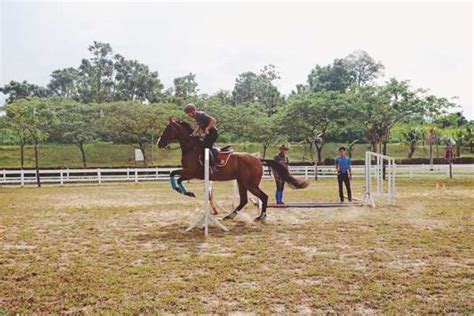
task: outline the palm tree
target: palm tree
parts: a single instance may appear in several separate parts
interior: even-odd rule
[[[402,134],[404,143],[409,145],[409,149],[408,156],[406,156],[410,159],[412,158],[416,149],[417,145],[421,142],[423,138],[423,134],[420,128],[418,127],[408,127]]]

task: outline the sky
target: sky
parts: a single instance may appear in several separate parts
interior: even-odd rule
[[[458,97],[456,101],[469,119],[474,119],[473,88],[473,6],[471,2],[394,2],[259,2],[213,2],[169,3],[143,2],[32,2],[0,0],[1,22],[0,85],[14,80],[46,85],[53,70],[79,65],[82,58],[89,57],[88,47],[94,41],[109,42],[114,50],[129,59],[137,59],[158,73],[166,88],[172,86],[173,78],[194,72],[202,93],[212,93],[222,89],[232,90],[238,74],[247,71],[257,72],[266,64],[276,65],[282,77],[276,84],[284,94],[290,93],[297,84],[305,82],[308,74],[315,65],[325,65],[356,50],[364,50],[385,66],[383,81],[393,77],[402,80],[409,80],[414,88],[429,88],[432,94],[445,97]]]

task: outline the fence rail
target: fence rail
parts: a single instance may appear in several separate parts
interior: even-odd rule
[[[62,185],[70,183],[96,183],[100,184],[106,182],[131,182],[154,181],[168,181],[170,172],[178,168],[128,168],[106,169],[98,168],[96,169],[70,169],[40,170],[41,182],[45,184],[57,184]],[[444,165],[408,165],[397,165],[397,178],[415,178],[430,177],[449,178],[449,164]],[[18,185],[22,186],[36,184],[36,174],[35,170],[0,170],[0,185]],[[470,177],[474,177],[474,164],[468,164],[464,165],[452,165],[453,178]],[[310,179],[315,178],[315,166],[290,166],[290,170],[293,175]],[[333,166],[318,166],[317,173],[318,178],[334,178],[337,172]],[[357,165],[352,167],[354,178],[364,178],[364,166]],[[271,172],[266,168],[263,179],[271,179]]]

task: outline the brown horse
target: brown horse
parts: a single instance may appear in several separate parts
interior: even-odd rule
[[[263,160],[247,153],[232,153],[225,167],[221,168],[210,176],[210,181],[222,181],[237,180],[239,191],[240,203],[231,213],[224,217],[224,219],[233,219],[237,214],[248,202],[247,191],[249,191],[260,199],[262,203],[261,214],[254,220],[259,221],[265,220],[268,197],[259,187],[263,173],[263,167],[262,162],[269,166],[283,179],[293,187],[298,189],[307,187],[308,183],[304,181],[296,179],[278,162],[271,160]],[[189,196],[196,196],[191,192],[187,192],[183,184],[183,180],[197,179],[204,179],[204,167],[200,161],[203,151],[203,145],[201,139],[196,136],[191,136],[193,129],[189,123],[172,118],[170,118],[169,122],[160,138],[158,142],[158,147],[163,148],[172,142],[178,140],[182,151],[182,169],[171,172],[170,177],[172,188],[182,194]],[[179,175],[178,183],[176,185],[175,176]]]

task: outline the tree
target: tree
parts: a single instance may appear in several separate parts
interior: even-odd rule
[[[349,73],[350,81],[355,83],[359,87],[367,84],[371,82],[377,78],[381,75],[384,68],[383,64],[381,62],[377,62],[366,52],[362,50],[358,50],[345,57],[343,63],[346,66],[344,67]]]
[[[295,96],[289,98],[288,103],[284,108],[282,115],[284,119],[282,122],[282,128],[284,128],[293,140],[299,141],[303,140],[309,144],[310,149],[314,146],[316,147],[317,159],[318,163],[322,163],[322,151],[326,142],[326,138],[329,133],[335,134],[340,127],[344,125],[344,121],[347,119],[348,105],[345,95],[341,93],[333,91],[323,91],[321,92]]]
[[[24,109],[17,106],[13,103],[11,103],[5,107],[7,114],[2,125],[2,129],[8,129],[14,132],[19,144],[20,150],[20,164],[22,170],[24,167],[24,148],[27,143],[31,140],[30,135],[28,129],[29,120],[26,114]]]
[[[174,84],[174,93],[175,97],[183,98],[183,99],[187,98],[191,96],[196,96],[198,91],[197,86],[198,88],[198,84],[195,79],[196,75],[192,73],[190,73],[186,75],[181,77],[175,78],[173,82]]]
[[[52,93],[56,95],[86,103],[93,102],[102,103],[117,100],[127,101],[128,100],[149,103],[158,102],[162,100],[163,95],[162,91],[163,85],[158,77],[158,72],[150,71],[149,67],[135,60],[128,60],[119,54],[114,54],[111,45],[107,43],[103,43],[94,41],[93,45],[89,46],[89,50],[93,56],[89,59],[83,59],[78,69],[70,68],[61,69],[54,71],[51,75],[51,80],[48,86]]]
[[[334,91],[345,92],[352,82],[351,74],[344,60],[340,59],[335,59],[332,65],[322,66],[316,65],[315,67],[308,76],[307,83],[308,81],[308,87],[311,92],[318,92],[326,90],[330,91]]]
[[[351,102],[355,111],[354,116],[366,129],[366,139],[373,145],[371,150],[386,154],[387,144],[391,130],[397,123],[442,110],[453,105],[446,98],[438,98],[432,95],[426,95],[426,91],[420,89],[416,90],[412,90],[408,81],[400,81],[392,79],[382,86],[377,86],[353,87],[350,92]]]
[[[81,91],[81,80],[82,80],[80,72],[74,68],[70,67],[63,69],[55,70],[51,75],[51,79],[48,87],[53,94],[66,98],[76,100],[81,100],[80,89]]]
[[[35,164],[37,184],[40,188],[41,182],[39,172],[39,145],[48,138],[48,130],[50,126],[55,124],[56,118],[51,106],[50,99],[34,98],[30,100],[24,100],[24,99],[16,101],[6,106],[6,112],[10,121],[25,130],[25,134],[31,139],[34,144],[34,148]]]
[[[93,102],[100,103],[110,101],[113,99],[112,94],[114,83],[114,77],[113,79],[114,69],[113,51],[110,44],[94,41],[92,45],[88,47],[93,57],[90,59],[83,59],[79,67],[79,71],[83,81],[80,92],[82,101],[85,102]]]
[[[255,130],[253,134],[256,141],[262,145],[262,157],[265,159],[267,151],[271,146],[286,140],[286,137],[283,132],[281,128],[281,117],[274,115],[270,117],[268,116],[262,116],[257,120],[257,124]]]
[[[201,109],[210,115],[216,118],[217,122],[217,126],[219,130],[219,142],[226,141],[234,141],[240,139],[241,135],[234,121],[238,112],[235,107],[228,103],[223,102],[222,98],[218,96],[212,96],[204,102],[203,100],[197,100],[196,104],[200,110]],[[185,119],[189,119],[187,115]]]
[[[87,164],[85,146],[97,138],[96,130],[93,123],[97,117],[94,105],[88,104],[77,103],[73,101],[64,99],[57,99],[55,102],[55,108],[58,120],[55,128],[61,132],[64,141],[69,142],[77,146],[80,151],[83,167],[86,168]]]
[[[236,107],[232,107],[230,111],[230,123],[227,127],[233,134],[238,136],[242,140],[259,143],[262,147],[262,157],[265,158],[267,151],[269,147],[282,139],[281,132],[277,116],[268,116],[265,109],[261,104],[257,103],[246,102]]]
[[[276,112],[276,108],[284,101],[277,87],[272,83],[276,80],[280,79],[280,77],[275,66],[270,64],[261,69],[258,75],[252,72],[247,72],[240,74],[236,80],[232,94],[233,101],[235,105],[241,104],[247,102],[260,102],[265,106],[268,117],[269,116]]]
[[[447,128],[443,130],[444,134],[446,137],[446,139],[450,139],[451,144],[455,146],[456,150],[456,157],[460,157],[461,155],[461,149],[466,143],[470,143],[472,136],[472,128],[469,127],[471,126],[463,126],[461,127],[455,127]]]
[[[165,126],[169,116],[178,115],[183,112],[174,105],[166,104],[156,104],[146,105],[135,102],[116,102],[102,105],[103,115],[99,123],[105,131],[107,131],[115,142],[132,144],[142,151],[144,159],[144,165],[147,166],[149,161],[146,148],[151,142],[152,136],[155,137],[160,134]]]
[[[402,132],[403,140],[405,143],[409,145],[409,150],[407,158],[411,159],[412,158],[417,146],[422,140],[424,136],[422,130],[417,126],[409,126],[406,130]]]
[[[292,96],[300,94],[304,94],[309,92],[309,86],[304,84],[297,84],[296,87],[296,91],[294,90],[291,91],[290,95]]]
[[[50,93],[48,89],[29,83],[26,81],[20,82],[14,81],[10,81],[10,83],[6,84],[2,87],[0,87],[0,92],[4,94],[4,95],[8,95],[6,102],[11,103],[17,100],[22,99],[29,99],[35,97],[47,97]]]
[[[468,123],[467,119],[465,118],[461,112],[457,112],[455,113],[448,113],[441,115],[438,116],[434,118],[434,123],[441,127],[441,128],[454,127],[459,127],[464,125]]]
[[[162,99],[162,93],[163,85],[158,77],[158,72],[154,72],[150,71],[148,66],[142,64],[135,60],[128,60],[118,54],[114,58],[115,81],[114,85],[114,99],[124,101],[128,100],[151,103],[158,102]]]
[[[253,102],[257,100],[257,93],[256,93],[258,77],[255,73],[251,72],[245,72],[240,74],[236,80],[232,94],[234,104],[240,104],[246,102]]]
[[[232,94],[230,91],[221,89],[212,96],[220,100],[221,103],[226,104],[231,104],[232,102]]]
[[[352,158],[352,154],[354,150],[356,143],[360,140],[353,140],[352,142],[348,143],[347,148],[349,158]]]
[[[469,144],[470,148],[470,153],[473,153],[474,141],[474,124],[469,124],[471,125],[466,126],[466,142]]]

